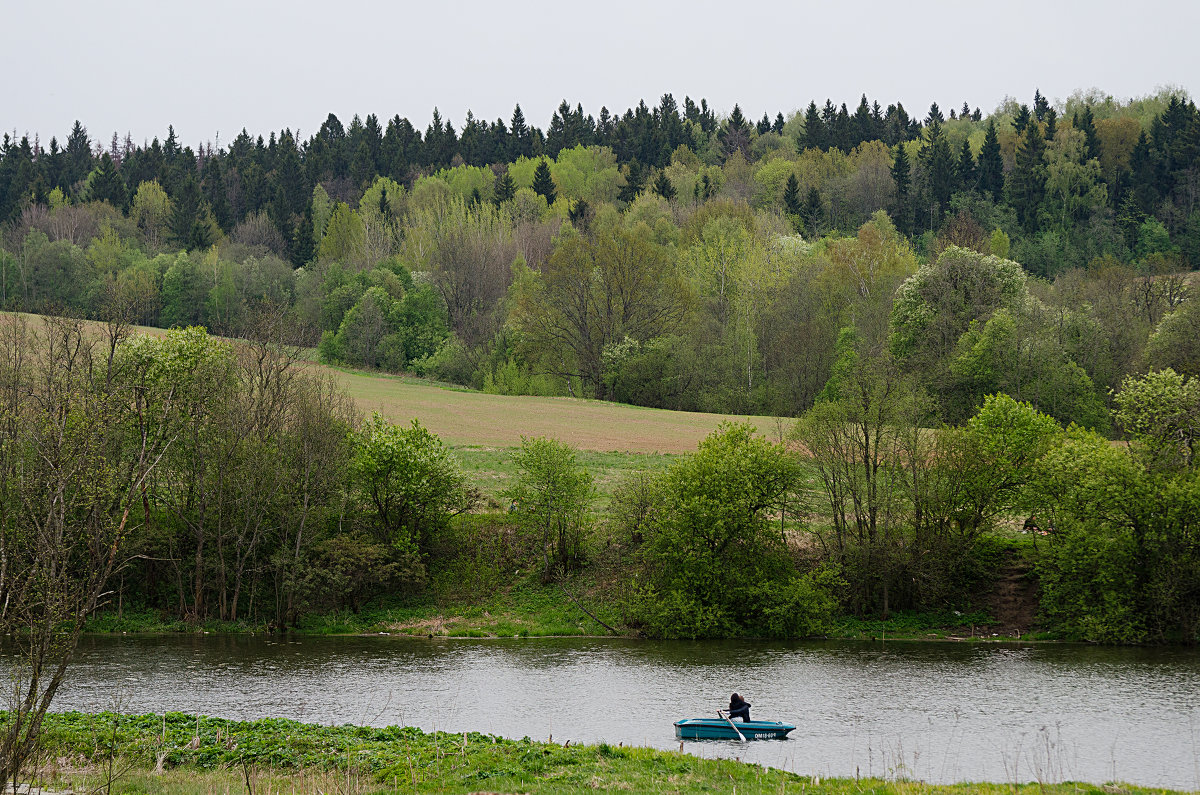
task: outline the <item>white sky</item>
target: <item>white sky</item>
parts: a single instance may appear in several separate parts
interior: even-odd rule
[[[65,138],[76,118],[106,144],[114,131],[131,132],[136,142],[165,134],[172,123],[184,144],[231,139],[243,126],[256,135],[289,127],[307,136],[333,111],[347,125],[353,115],[406,116],[423,131],[435,105],[459,130],[468,107],[483,119],[508,118],[519,101],[529,122],[543,128],[563,97],[595,116],[602,105],[620,112],[643,98],[652,106],[664,92],[706,99],[720,114],[739,102],[749,118],[804,108],[810,99],[855,105],[862,92],[886,105],[898,99],[918,118],[936,100],[945,111],[968,101],[988,112],[1008,94],[1029,102],[1036,87],[1053,101],[1092,86],[1119,97],[1145,95],[1166,84],[1182,87],[1195,97],[1200,87],[1200,3],[1194,0],[942,2],[776,2],[620,0],[587,3],[466,0],[294,2],[138,0],[42,3],[1,0],[0,16],[0,130]]]

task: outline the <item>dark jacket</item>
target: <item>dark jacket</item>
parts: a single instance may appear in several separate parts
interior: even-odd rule
[[[743,699],[739,697],[736,699],[731,698],[728,713],[730,718],[740,717],[745,722],[750,722],[750,710],[751,704]]]

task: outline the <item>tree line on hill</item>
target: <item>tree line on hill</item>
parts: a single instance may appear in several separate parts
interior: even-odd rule
[[[1037,93],[1031,108],[1011,101],[986,117],[967,106],[947,119],[936,105],[918,122],[897,103],[884,110],[863,100],[854,114],[831,105],[751,124],[738,108],[726,119],[686,99],[682,113],[668,94],[657,106],[592,120],[564,105],[543,135],[519,114],[484,148],[474,119],[459,133],[436,115],[423,136],[403,120],[342,123],[332,117],[303,144],[287,130],[264,141],[243,134],[225,148],[182,148],[174,136],[139,148],[126,141],[98,154],[81,124],[62,148],[9,139],[0,152],[0,208],[6,220],[0,253],[0,304],[9,309],[60,309],[96,318],[119,312],[140,323],[167,327],[197,324],[236,337],[262,305],[285,310],[295,343],[316,346],[325,361],[422,374],[499,393],[568,394],[680,409],[796,416],[810,408],[831,376],[837,339],[849,327],[874,340],[893,339],[902,366],[939,396],[939,419],[958,422],[990,391],[1007,391],[1065,420],[1103,428],[1121,379],[1152,367],[1194,368],[1195,317],[1185,272],[1199,260],[1200,218],[1189,188],[1197,173],[1198,115],[1193,104],[1170,92],[1122,104],[1100,95],[1076,95],[1057,108]],[[990,257],[1022,263],[983,293],[959,277],[994,271]]]

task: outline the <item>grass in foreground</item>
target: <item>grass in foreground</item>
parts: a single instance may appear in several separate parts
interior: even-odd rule
[[[102,792],[110,784],[112,793],[169,793],[181,795],[228,792],[363,793],[404,792],[516,792],[565,793],[611,790],[653,793],[730,792],[753,793],[894,793],[901,795],[932,793],[1051,793],[1168,793],[1162,789],[1066,784],[970,784],[935,786],[918,782],[815,778],[728,760],[705,760],[681,753],[607,745],[568,746],[478,734],[425,733],[412,727],[319,726],[278,719],[239,722],[181,714],[126,716],[111,714],[66,713],[47,715],[45,739],[47,765],[35,781],[50,787]]]

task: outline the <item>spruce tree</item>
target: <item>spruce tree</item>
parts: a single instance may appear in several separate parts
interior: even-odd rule
[[[1030,123],[1031,115],[1029,107],[1025,104],[1021,104],[1014,116],[1013,122],[1016,133],[1021,136],[1024,133],[1026,126]]]
[[[64,177],[65,183],[64,188],[71,188],[78,182],[84,179],[91,170],[93,165],[91,146],[87,131],[80,121],[76,120],[72,130],[68,137],[65,149],[65,159],[66,165]]]
[[[777,134],[783,135],[782,134],[784,130],[785,120],[783,115],[780,111],[773,122],[771,130]]]
[[[204,167],[201,182],[202,195],[211,208],[215,219],[220,228],[227,231],[232,228],[234,220],[233,215],[233,210],[228,200],[220,158],[211,156],[207,161]]]
[[[851,137],[848,143],[853,148],[866,141],[873,140],[873,124],[870,105],[865,94],[860,98],[860,103],[852,117]]]
[[[631,202],[636,198],[637,194],[641,191],[644,179],[643,167],[636,157],[628,163],[626,178],[626,183],[620,190],[618,194],[618,200],[626,202]]]
[[[568,217],[572,224],[578,230],[586,233],[589,220],[590,208],[585,199],[581,198],[573,203],[568,210]]]
[[[977,175],[976,162],[968,139],[964,139],[960,152],[957,166],[959,186],[961,190],[972,190],[976,187]]]
[[[826,138],[824,124],[820,112],[812,100],[805,113],[804,130],[802,137],[802,148],[824,149],[826,144]]]
[[[738,104],[735,104],[727,123],[719,132],[719,137],[724,147],[726,157],[730,156],[736,151],[741,151],[744,155],[749,148],[751,126],[746,120]]]
[[[172,235],[176,244],[187,249],[192,239],[192,230],[197,221],[200,211],[201,195],[200,190],[194,175],[187,173],[183,178],[175,195],[171,197],[174,204],[170,225]]]
[[[1045,97],[1040,93],[1040,89],[1035,89],[1034,106],[1033,110],[1038,122],[1045,121],[1047,113],[1051,110],[1049,104]]]
[[[1049,108],[1045,115],[1045,122],[1044,139],[1050,143],[1055,139],[1057,130],[1057,113],[1054,108]]]
[[[910,161],[903,143],[896,145],[894,160],[891,171],[896,190],[896,201],[894,216],[897,227],[903,233],[910,234],[911,230],[909,209],[911,205],[909,198],[911,183],[911,173]]]
[[[313,204],[311,197],[306,203],[305,207],[296,225],[291,248],[291,262],[294,267],[302,267],[306,265],[312,260],[315,253]]]
[[[1038,213],[1045,191],[1046,172],[1045,157],[1045,143],[1038,123],[1032,121],[1025,127],[1025,135],[1016,151],[1014,167],[1009,179],[1009,196],[1018,218],[1027,231],[1032,232],[1037,231]]]
[[[521,156],[529,156],[531,152],[531,133],[519,104],[517,104],[514,109],[509,126],[510,144],[509,159],[514,160]]]
[[[493,191],[493,202],[498,206],[504,202],[510,200],[514,197],[516,189],[515,183],[511,175],[507,171],[495,180]]]
[[[1083,132],[1085,139],[1084,155],[1085,161],[1093,159],[1099,160],[1101,156],[1101,147],[1097,131],[1095,126],[1093,112],[1089,104],[1079,117],[1079,122],[1076,126]]]
[[[820,237],[824,219],[824,206],[818,189],[814,186],[809,191],[801,215],[810,234],[814,238]]]
[[[835,117],[830,136],[832,147],[848,153],[853,149],[850,115],[846,104],[842,103]]]
[[[669,201],[673,200],[676,196],[677,192],[670,180],[664,172],[660,172],[653,186],[653,190],[656,194]]]
[[[790,173],[787,180],[783,194],[783,201],[785,213],[791,216],[799,216],[802,209],[799,194],[799,183],[794,173]]]
[[[123,210],[128,201],[127,190],[121,175],[117,170],[114,162],[108,153],[101,154],[99,165],[92,176],[90,187],[91,200],[106,201],[119,210]]]
[[[1133,204],[1144,214],[1153,214],[1157,208],[1159,197],[1159,190],[1157,182],[1157,164],[1154,152],[1144,129],[1139,135],[1130,155],[1130,176]]]
[[[548,161],[543,156],[535,170],[532,187],[535,192],[546,199],[548,205],[552,205],[556,198],[556,190],[548,164]]]
[[[994,201],[999,201],[1002,194],[1004,181],[1003,166],[1003,160],[996,127],[994,119],[989,119],[984,141],[981,148],[978,164],[978,180],[980,189],[990,194]]]
[[[937,119],[940,114],[935,115],[936,103],[932,108],[926,131],[926,144],[920,153],[925,173],[925,187],[938,212],[944,211],[947,207],[957,181],[957,165],[954,155],[946,138],[941,123]]]

